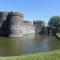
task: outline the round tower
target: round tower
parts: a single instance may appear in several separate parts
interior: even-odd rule
[[[5,30],[4,28],[5,26],[4,24],[5,22],[7,20],[8,12],[0,12],[0,35],[4,35],[5,33],[4,29]],[[4,27],[2,26],[4,25]]]
[[[22,14],[18,12],[12,12],[10,13],[11,19],[11,24],[12,26],[16,26],[21,24],[23,20],[23,14]]]
[[[11,34],[8,36],[13,37],[18,37],[22,36],[22,26],[23,18],[23,14],[16,12],[12,12],[10,13],[11,19],[10,17],[11,23],[11,28],[10,26]]]
[[[1,28],[3,23],[7,18],[8,12],[0,12],[0,28]]]
[[[5,21],[7,18],[8,12],[0,12],[0,22],[3,21]]]

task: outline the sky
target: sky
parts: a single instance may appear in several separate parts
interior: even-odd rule
[[[46,22],[47,24],[48,22],[50,18],[50,17],[55,16],[60,16],[60,0],[0,0],[0,11],[10,11],[8,12],[13,11],[15,12],[16,11],[20,12],[24,14],[24,20],[32,21],[37,20],[41,20]]]

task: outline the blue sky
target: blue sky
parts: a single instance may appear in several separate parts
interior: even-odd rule
[[[59,17],[60,13],[60,0],[0,0],[0,11],[18,11],[23,13],[24,15],[24,19],[27,20],[33,21],[34,20],[39,20],[40,19],[46,22],[48,22],[51,16],[57,16],[58,15]]]

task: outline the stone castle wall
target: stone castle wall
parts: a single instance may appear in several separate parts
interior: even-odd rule
[[[0,35],[7,35],[5,34],[9,31],[6,31],[6,30],[8,26],[7,27],[7,22],[4,21],[7,21],[8,12],[0,12]]]
[[[12,12],[10,13],[11,19],[10,18],[11,24],[11,28],[10,28],[12,33],[8,36],[13,37],[18,37],[23,35],[22,32],[22,28],[20,27],[23,27],[19,25],[22,25],[23,21],[23,17],[21,13],[20,15],[18,12],[13,13],[15,12]]]
[[[0,12],[0,35],[3,36],[15,37],[19,37],[23,36],[23,34],[35,33],[35,29],[34,29],[32,24],[28,22],[26,24],[23,20],[23,14],[16,12]]]

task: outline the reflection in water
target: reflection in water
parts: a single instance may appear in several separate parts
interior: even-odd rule
[[[42,35],[43,34],[39,35],[35,35],[35,37],[32,33],[32,35],[26,35],[20,38],[10,38],[4,37],[0,37],[0,56],[10,56],[15,55],[13,56],[17,55],[16,56],[24,54],[32,53],[44,51],[48,51],[58,49],[60,49],[60,39],[59,41],[56,37],[52,36]]]

